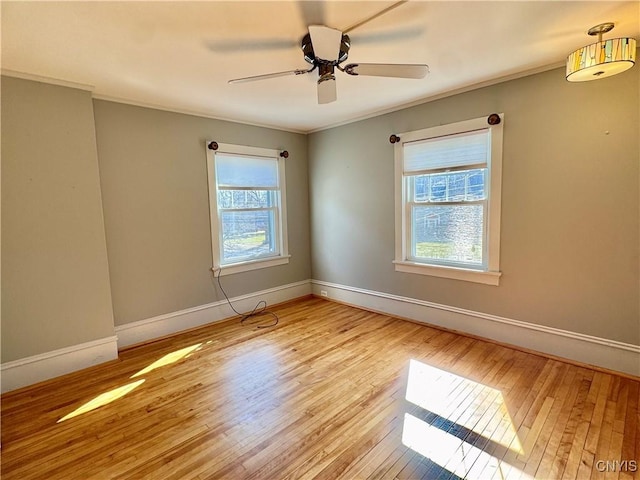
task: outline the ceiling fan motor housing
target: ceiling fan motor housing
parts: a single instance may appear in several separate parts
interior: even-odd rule
[[[339,54],[338,59],[338,63],[341,63],[345,61],[348,57],[348,55],[350,47],[350,38],[347,34],[343,34],[342,36]]]
[[[396,2],[373,15],[343,30],[339,30],[322,24],[308,24],[308,32],[301,38],[300,45],[305,61],[313,67],[306,69],[298,69],[281,72],[277,72],[229,80],[233,84],[293,75],[302,75],[317,71],[319,75],[317,82],[318,104],[325,104],[337,101],[335,68],[351,76],[372,76],[419,79],[424,78],[429,71],[427,64],[420,64],[352,63],[343,67],[339,65],[347,60],[351,44],[350,37],[344,32],[349,32],[408,2],[408,0],[397,0]]]
[[[301,44],[301,48],[303,52],[305,61],[316,66],[322,63],[328,63],[336,65],[345,61],[348,57],[350,46],[350,39],[347,34],[343,34],[341,40],[339,51],[336,60],[321,59],[316,57],[311,40],[311,36],[308,32],[302,39]]]
[[[308,32],[303,38],[301,42],[301,46],[304,56],[305,61],[313,65],[315,61],[315,55],[314,53],[310,35]]]
[[[334,65],[330,63],[321,63],[319,66],[319,78],[318,83],[328,80],[335,80],[334,69]]]

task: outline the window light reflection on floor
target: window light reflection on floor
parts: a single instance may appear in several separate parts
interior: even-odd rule
[[[459,477],[471,480],[489,478],[499,469],[498,478],[509,478],[513,475],[523,479],[530,478],[505,460],[511,457],[525,454],[500,391],[490,387],[412,359],[410,360],[406,394],[406,400],[417,407],[405,414],[402,437],[403,444]]]
[[[202,342],[194,345],[175,351],[165,355],[159,359],[133,375],[129,378],[135,378],[135,377],[143,375],[163,366],[177,362],[183,358],[196,351],[202,346]]]
[[[60,423],[75,417],[111,403],[121,398],[135,389],[143,383],[145,379],[140,380],[118,387],[99,395],[70,413],[59,419],[56,423]],[[129,378],[134,378],[150,372],[160,367],[175,363],[187,357],[202,347],[202,342],[194,345],[180,349],[165,355],[133,375]],[[209,340],[206,344],[213,343]]]
[[[115,388],[96,397],[60,419],[56,423],[60,423],[108,404],[124,396],[132,391],[144,382],[146,380],[142,379],[123,386]]]

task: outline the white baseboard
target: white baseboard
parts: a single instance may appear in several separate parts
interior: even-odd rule
[[[511,319],[411,298],[316,280],[311,280],[313,295],[322,296],[321,291],[326,292],[328,298],[364,308],[428,324],[458,331],[576,361],[637,376],[640,376],[640,346]]]
[[[235,315],[225,300],[215,302],[138,321],[119,326],[115,328],[118,339],[118,349],[158,338],[192,328],[220,321]],[[311,286],[310,279],[236,297],[230,299],[235,309],[241,312],[251,311],[259,300],[265,300],[269,305],[283,302],[311,294]]]
[[[10,391],[118,358],[118,349],[127,346],[151,340],[181,331],[226,319],[235,314],[224,300],[167,314],[116,327],[115,330],[117,335],[5,363],[0,366],[1,377],[0,381],[2,393]],[[230,299],[236,309],[243,312],[252,310],[258,300],[265,300],[269,305],[283,302],[311,294],[311,286],[310,279],[236,297]]]
[[[269,304],[275,304],[312,294],[321,296],[321,290],[326,291],[329,298],[363,308],[475,335],[489,339],[633,375],[640,376],[640,346],[620,342],[473,311],[395,295],[315,280],[306,280],[236,297],[231,299],[237,310],[246,311],[252,309],[258,300],[264,300]],[[1,377],[0,381],[2,393],[6,392],[118,358],[117,349],[123,347],[147,341],[184,330],[223,320],[234,315],[225,300],[163,315],[116,327],[117,336],[109,337],[5,363],[0,366]]]
[[[117,342],[116,336],[112,336],[33,356],[1,364],[1,389],[2,393],[30,385],[75,371],[109,361],[118,359]]]

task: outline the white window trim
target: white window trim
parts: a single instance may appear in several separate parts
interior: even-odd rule
[[[205,144],[207,155],[208,188],[210,212],[210,222],[213,264],[212,269],[216,273],[219,269],[222,276],[285,264],[289,262],[287,226],[285,170],[285,159],[281,157],[279,150],[222,143],[218,143],[218,149],[214,151],[207,147],[212,141],[208,140]],[[221,265],[220,223],[217,200],[217,185],[215,167],[215,153],[222,153],[242,155],[274,158],[278,161],[279,203],[278,207],[279,227],[277,234],[279,255],[271,256]]]
[[[401,141],[394,144],[395,210],[395,256],[394,265],[396,271],[401,272],[426,275],[473,282],[497,286],[501,275],[500,268],[500,235],[502,156],[504,114],[499,114],[501,121],[498,125],[488,125],[487,117],[483,117],[399,134]],[[487,128],[490,130],[491,142],[490,157],[488,161],[490,177],[488,187],[489,199],[487,225],[487,252],[488,262],[485,269],[476,269],[414,262],[409,260],[407,222],[411,220],[405,215],[405,198],[407,186],[403,174],[403,145],[410,142],[468,131]]]

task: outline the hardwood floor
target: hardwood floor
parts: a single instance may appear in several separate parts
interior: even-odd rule
[[[235,320],[217,324],[121,352],[119,360],[2,396],[1,479],[287,479],[300,478],[337,479],[627,479],[640,478],[639,382],[316,298],[310,298],[275,307],[281,321],[275,328],[259,329]],[[102,400],[111,402],[94,408]]]

